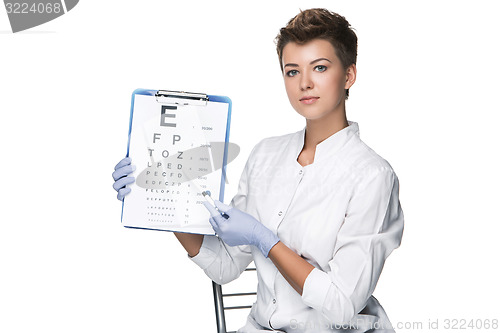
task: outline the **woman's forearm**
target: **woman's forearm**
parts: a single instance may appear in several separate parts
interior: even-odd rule
[[[302,296],[303,288],[306,279],[309,274],[315,267],[294,252],[294,251],[290,249],[280,241],[274,246],[271,249],[268,256],[283,276],[294,289]]]
[[[181,244],[185,249],[188,253],[190,257],[194,257],[198,254],[202,244],[204,237],[204,235],[198,234],[194,234],[174,232],[174,234]]]

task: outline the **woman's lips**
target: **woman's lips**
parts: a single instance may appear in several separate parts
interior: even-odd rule
[[[300,101],[305,104],[312,104],[316,102],[319,98],[319,97],[310,96],[306,96],[302,98],[301,97]]]

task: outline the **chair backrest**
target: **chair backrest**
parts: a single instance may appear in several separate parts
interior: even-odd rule
[[[242,292],[237,292],[223,293],[222,286],[212,281],[213,286],[214,298],[214,302],[216,315],[217,329],[217,333],[236,333],[236,331],[227,331],[226,324],[226,315],[229,311],[249,309],[253,306],[249,303],[248,298],[254,296],[256,297],[257,293],[252,291],[246,290]],[[252,272],[256,274],[256,267],[249,267],[241,274],[251,274],[246,272]],[[236,305],[226,306],[224,304],[224,300],[228,300],[229,303],[235,304]],[[242,304],[237,301],[246,300],[247,304]],[[225,289],[230,289],[225,287],[227,286],[233,283],[232,282],[224,286]],[[240,280],[242,276],[241,276],[236,280]],[[256,290],[256,284],[253,289]],[[243,322],[241,326],[245,324]]]

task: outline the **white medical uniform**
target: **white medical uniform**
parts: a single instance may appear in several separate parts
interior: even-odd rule
[[[253,259],[258,274],[257,300],[253,305],[246,324],[237,332],[264,332],[274,330],[290,332],[394,332],[384,309],[372,295],[387,257],[401,242],[404,220],[398,196],[399,188],[398,178],[389,164],[359,139],[358,123],[349,121],[349,126],[334,134],[317,144],[313,163],[305,166],[300,165],[297,159],[303,147],[306,127],[295,133],[263,139],[253,148],[243,171],[237,193],[229,204],[253,216],[276,234],[280,241],[315,267],[308,276],[301,295],[288,283],[269,258],[265,258],[257,248],[249,245],[231,247],[215,236],[205,236],[199,253],[190,259],[203,269],[212,280],[221,285],[236,279]]]

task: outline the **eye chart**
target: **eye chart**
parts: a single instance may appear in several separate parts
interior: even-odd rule
[[[155,95],[135,94],[131,116],[129,143],[129,154],[136,169],[133,174],[136,180],[134,184],[130,185],[131,191],[124,199],[122,214],[122,222],[124,226],[129,227],[213,235],[215,234],[209,222],[210,214],[203,205],[204,198],[201,191],[210,190],[212,198],[218,199],[221,190],[224,155],[227,151],[226,134],[229,128],[229,103],[208,101],[203,103],[194,102],[190,104],[159,101]]]

